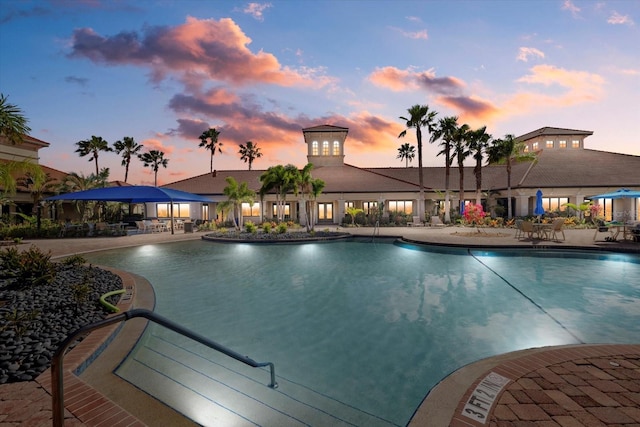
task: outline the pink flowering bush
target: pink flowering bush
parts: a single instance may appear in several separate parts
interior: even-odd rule
[[[592,218],[595,218],[600,217],[603,211],[602,206],[601,206],[598,204],[593,204],[589,206],[590,214]]]
[[[477,226],[484,223],[484,217],[486,216],[486,212],[484,212],[482,205],[478,204],[468,204],[465,208],[463,215],[466,223]]]

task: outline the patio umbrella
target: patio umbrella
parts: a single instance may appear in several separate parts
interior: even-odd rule
[[[613,192],[587,197],[590,199],[610,199],[631,198],[640,198],[640,191],[627,189],[628,188],[622,188]]]
[[[536,202],[534,211],[534,215],[538,216],[539,217],[545,213],[545,212],[542,201],[542,197],[543,193],[539,188],[536,193]]]
[[[205,197],[195,194],[168,188],[149,186],[124,186],[122,187],[107,187],[62,194],[44,199],[46,201],[76,200],[93,201],[110,201],[128,203],[165,202],[171,203],[171,232],[174,233],[173,224],[173,203],[178,202],[199,202],[208,203],[213,201]]]

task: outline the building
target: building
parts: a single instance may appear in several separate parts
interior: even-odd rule
[[[543,202],[547,211],[564,210],[566,202],[579,205],[592,196],[617,190],[622,187],[640,190],[640,156],[585,149],[584,140],[593,132],[549,127],[545,127],[521,136],[516,139],[526,145],[526,150],[537,154],[535,161],[513,163],[511,176],[513,212],[515,216],[533,215],[537,189],[543,191]],[[342,223],[348,207],[361,208],[367,216],[379,209],[384,217],[395,211],[410,216],[418,211],[419,185],[417,168],[362,168],[345,163],[345,148],[348,132],[347,128],[329,125],[321,125],[302,130],[308,161],[314,165],[312,176],[326,181],[323,192],[317,199],[315,216],[318,224],[334,225]],[[193,218],[208,220],[215,219],[216,204],[227,199],[222,192],[227,185],[225,178],[232,175],[238,182],[247,182],[249,187],[257,192],[261,185],[259,178],[263,170],[230,170],[204,174],[169,184],[167,187],[207,196],[212,200],[211,205],[202,207],[202,212],[193,212],[191,206],[183,208]],[[505,209],[507,197],[507,174],[505,165],[488,165],[482,169],[483,204],[487,210],[492,210],[494,205]],[[439,214],[443,206],[445,186],[445,167],[424,167],[423,171],[425,190],[425,211],[430,215]],[[598,200],[607,219],[639,220],[640,199]],[[256,222],[275,217],[276,201],[275,194],[267,194],[263,201],[243,205],[243,216]],[[287,218],[304,222],[304,204],[292,194],[288,194],[284,211]],[[464,167],[464,202],[475,202],[475,178],[472,167]],[[459,172],[457,166],[450,169],[450,190],[452,206],[459,206]]]

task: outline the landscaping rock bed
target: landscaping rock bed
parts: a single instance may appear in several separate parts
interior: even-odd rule
[[[105,318],[109,313],[99,304],[99,297],[108,292],[123,288],[122,280],[116,274],[90,266],[66,265],[55,263],[55,279],[50,283],[25,284],[16,278],[0,278],[0,384],[6,383],[32,380],[49,367],[53,354],[63,340],[70,334],[83,326]],[[114,296],[106,299],[113,304],[117,303],[120,296]]]

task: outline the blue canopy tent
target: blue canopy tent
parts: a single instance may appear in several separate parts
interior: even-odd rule
[[[171,232],[174,233],[173,222],[173,203],[178,202],[195,202],[210,203],[212,200],[199,195],[177,190],[166,188],[150,186],[124,186],[120,187],[107,187],[62,194],[44,199],[46,202],[68,200],[99,201],[109,201],[127,203],[165,202],[170,203],[171,217]]]
[[[534,215],[538,216],[538,217],[542,216],[545,212],[542,201],[542,197],[543,193],[539,188],[536,193],[536,202],[534,211]]]

